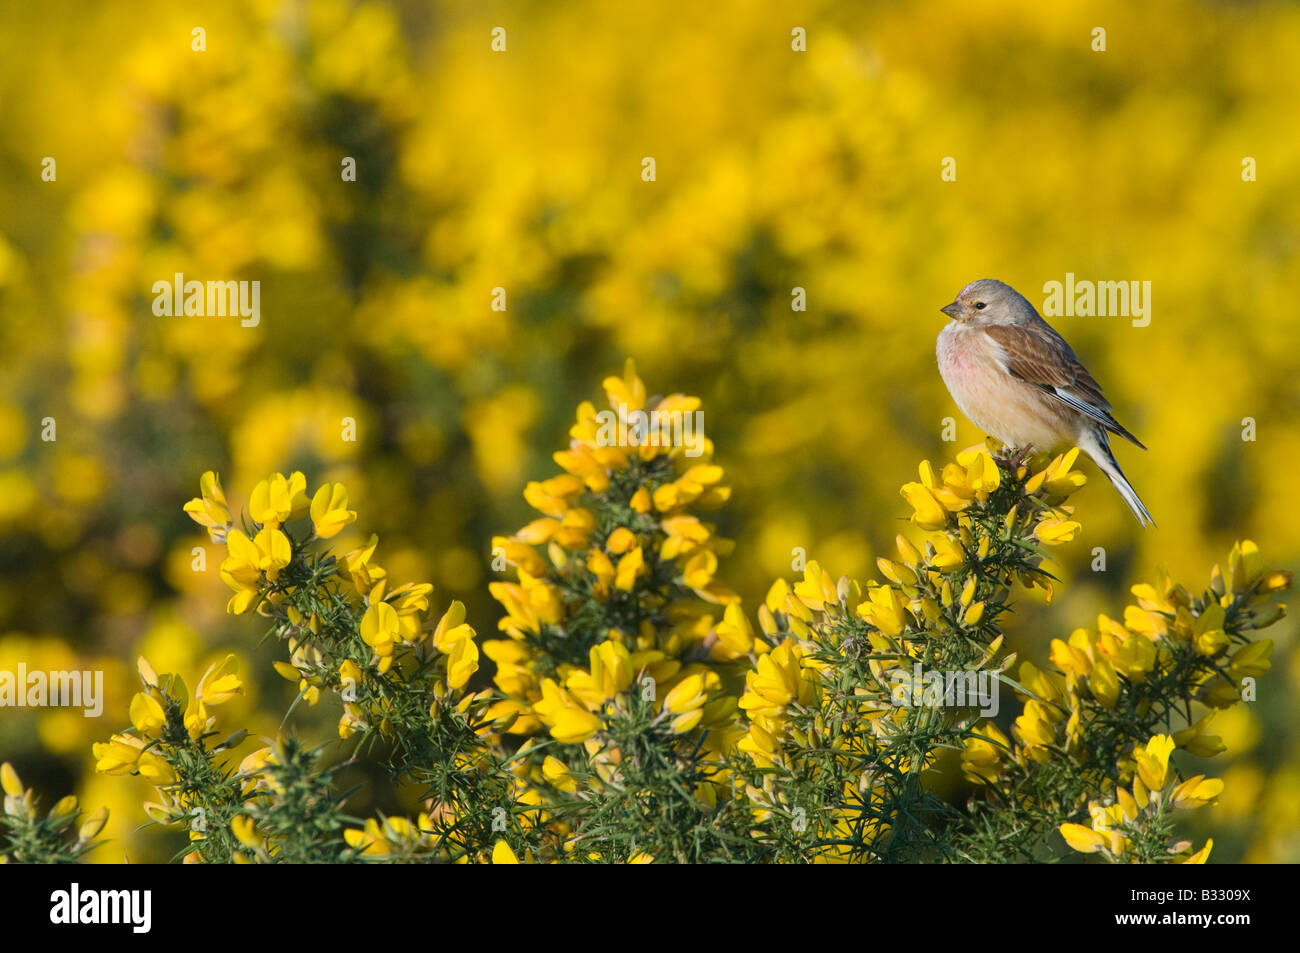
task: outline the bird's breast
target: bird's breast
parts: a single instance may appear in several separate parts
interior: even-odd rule
[[[946,327],[938,337],[936,353],[941,376],[961,411],[979,428],[1011,446],[1033,445],[1046,450],[1060,441],[1063,423],[1057,410],[1049,405],[1038,391],[1008,373],[1003,352],[997,342],[981,330],[962,328],[954,322]]]
[[[940,334],[937,341],[937,359],[941,374],[951,390],[955,384],[970,384],[996,370],[1000,370],[1000,362],[992,351],[989,337],[980,331],[963,329],[954,322],[948,325]]]

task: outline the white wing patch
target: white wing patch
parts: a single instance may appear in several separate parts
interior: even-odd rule
[[[1110,415],[1091,404],[1072,394],[1059,388],[1051,388],[1048,392],[1067,405],[1081,413],[1110,430],[1115,429],[1116,423]]]

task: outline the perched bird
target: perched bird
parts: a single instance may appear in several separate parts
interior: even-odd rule
[[[953,302],[939,309],[952,319],[938,335],[937,360],[942,378],[962,412],[980,428],[1012,448],[1050,451],[1064,445],[1078,446],[1104,472],[1143,527],[1155,522],[1123,473],[1109,446],[1112,432],[1145,449],[1145,445],[1115,420],[1098,384],[1080,362],[1066,341],[1040,316],[1030,302],[1004,282],[985,278],[966,285]]]

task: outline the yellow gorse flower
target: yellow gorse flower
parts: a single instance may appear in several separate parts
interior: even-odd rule
[[[206,528],[212,540],[219,543],[224,543],[229,529],[232,523],[226,499],[217,474],[213,471],[206,471],[202,476],[200,482],[200,496],[193,499],[184,505],[183,509],[193,520]]]
[[[1144,747],[1135,748],[1134,755],[1141,780],[1149,790],[1158,791],[1164,787],[1169,765],[1169,757],[1175,747],[1173,739],[1166,735],[1156,735],[1151,738]]]
[[[312,498],[309,511],[316,534],[321,539],[331,539],[357,519],[357,513],[348,508],[348,492],[342,483],[323,484]]]
[[[262,577],[274,583],[282,569],[289,564],[292,552],[288,538],[276,527],[268,526],[257,533],[251,540],[240,530],[233,530],[226,539],[230,555],[221,563],[220,576],[235,592],[228,604],[228,611],[235,614],[243,613],[256,601],[261,591]]]
[[[249,498],[249,516],[257,523],[272,527],[304,515],[308,510],[310,503],[306,495],[306,477],[300,472],[295,472],[289,478],[277,472],[255,486]]]
[[[377,662],[382,666],[381,670],[386,670],[391,661],[396,644],[400,636],[400,623],[397,611],[389,603],[379,602],[369,607],[362,618],[360,626],[360,636],[374,651]]]

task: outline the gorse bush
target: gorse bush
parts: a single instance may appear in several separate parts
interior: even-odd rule
[[[897,559],[879,559],[880,580],[835,579],[811,560],[800,579],[776,581],[754,612],[718,576],[732,545],[707,518],[731,493],[703,432],[682,443],[667,424],[700,409],[692,396],[650,397],[632,365],[603,384],[619,428],[589,402],[580,406],[556,475],[524,489],[539,518],[492,542],[493,568],[510,578],[487,587],[503,608],[499,638],[481,638],[456,600],[437,610],[431,584],[392,580],[380,562],[377,537],[349,553],[330,553],[329,541],[359,519],[342,484],[327,483],[310,492],[304,474],[274,474],[253,487],[243,510],[233,511],[214,472],[184,509],[227,551],[219,572],[231,591],[228,612],[263,616],[285,653],[275,669],[299,689],[292,705],[338,705],[338,740],[314,746],[285,734],[236,761],[247,732],[218,724],[220,707],[243,689],[233,656],[206,671],[190,693],[183,678],[138,661],[142,689],[129,703],[130,726],[94,747],[97,771],[147,777],[158,793],[143,809],[150,821],[186,831],[185,862],[794,862],[1047,861],[1080,852],[1119,862],[1205,862],[1212,846],[1178,838],[1176,810],[1213,802],[1224,783],[1179,769],[1176,750],[1204,758],[1225,750],[1212,728],[1216,711],[1253,699],[1256,678],[1268,671],[1272,642],[1254,635],[1283,616],[1274,596],[1291,585],[1289,573],[1265,570],[1255,544],[1241,541],[1199,595],[1164,577],[1132,587],[1138,603],[1052,642],[1049,659],[1018,661],[1001,626],[1019,589],[1054,590],[1046,552],[1079,532],[1072,499],[1086,481],[1069,454],[1025,459],[993,444],[972,448],[902,487],[913,529],[897,538]],[[77,805],[63,801],[43,819],[11,767],[5,765],[4,851],[12,861],[72,860],[88,849],[104,820],[94,816],[73,834]],[[369,760],[421,793],[417,816],[352,817],[337,776],[351,760]],[[960,799],[942,793],[935,779],[958,770],[970,784]],[[1002,693],[1020,705],[998,723]]]
[[[78,799],[72,795],[66,796],[43,815],[39,813],[36,793],[24,786],[11,764],[0,765],[0,784],[4,797],[4,810],[0,817],[0,842],[5,853],[0,853],[0,862],[52,864],[74,862],[94,847],[94,841],[107,820],[107,810],[101,808],[89,815],[80,825],[76,823],[80,814]]]
[[[0,315],[7,367],[0,375],[0,671],[103,671],[105,721],[60,706],[5,708],[0,750],[28,786],[112,811],[92,860],[166,860],[184,837],[136,816],[152,788],[143,779],[96,774],[84,753],[128,722],[138,654],[193,689],[210,664],[235,652],[244,693],[210,712],[249,733],[230,766],[277,734],[286,699],[252,613],[224,616],[217,546],[178,512],[209,468],[220,473],[236,525],[253,541],[249,493],[274,470],[347,485],[361,519],[328,541],[338,559],[379,534],[378,560],[397,582],[433,581],[431,624],[459,599],[482,657],[469,689],[501,688],[484,639],[505,640],[487,583],[524,584],[515,571],[492,570],[491,539],[524,526],[522,487],[562,472],[550,463],[579,403],[631,353],[648,384],[701,397],[734,495],[720,511],[689,507],[739,544],[711,554],[763,643],[757,612],[773,579],[799,580],[790,550],[802,545],[833,575],[883,583],[874,557],[894,554],[899,484],[982,439],[934,375],[938,306],[989,264],[1036,303],[1050,282],[1152,282],[1146,328],[1117,316],[1047,316],[1104,382],[1117,412],[1154,450],[1121,461],[1160,519],[1160,532],[1136,533],[1121,502],[1093,485],[1075,497],[1084,531],[1050,553],[1067,586],[1053,607],[1015,585],[1005,650],[1050,670],[1048,641],[1119,610],[1162,559],[1193,590],[1239,538],[1256,539],[1273,567],[1300,567],[1300,513],[1285,460],[1300,457],[1294,401],[1295,167],[1300,71],[1267,69],[1300,58],[1295,5],[1186,4],[801,3],[779,13],[747,0],[724,0],[703,20],[696,4],[532,3],[503,18],[495,5],[411,0],[231,3],[131,3],[72,18],[60,4],[6,4],[0,70],[15,89],[0,137],[24,174],[0,175]],[[1214,861],[1300,861],[1300,746],[1288,742],[1300,689],[1295,620],[1284,620],[1261,698],[1213,720],[1234,760],[1221,771],[1180,751],[1173,760],[1226,781],[1218,806],[1182,816],[1199,847],[1214,826]],[[419,783],[410,772],[390,788],[379,766],[393,745],[421,738],[396,732],[319,751],[323,766],[361,754],[337,774],[353,814],[419,814]],[[180,275],[187,281],[259,283],[260,318],[154,314],[155,285]],[[300,701],[286,724],[313,753],[345,704],[321,683],[322,702]],[[955,751],[943,747],[923,786],[957,805],[969,795]],[[598,612],[571,610],[565,633],[627,603],[622,590]],[[522,721],[506,746],[552,737]],[[1012,740],[1013,688],[993,724]],[[1093,546],[1111,550],[1108,572],[1087,571]],[[569,653],[548,651],[588,669],[590,645]],[[726,602],[703,609],[726,632]],[[195,545],[218,559],[193,571]],[[1111,52],[1090,48],[1101,23]],[[986,67],[1009,48],[1008,70]]]

